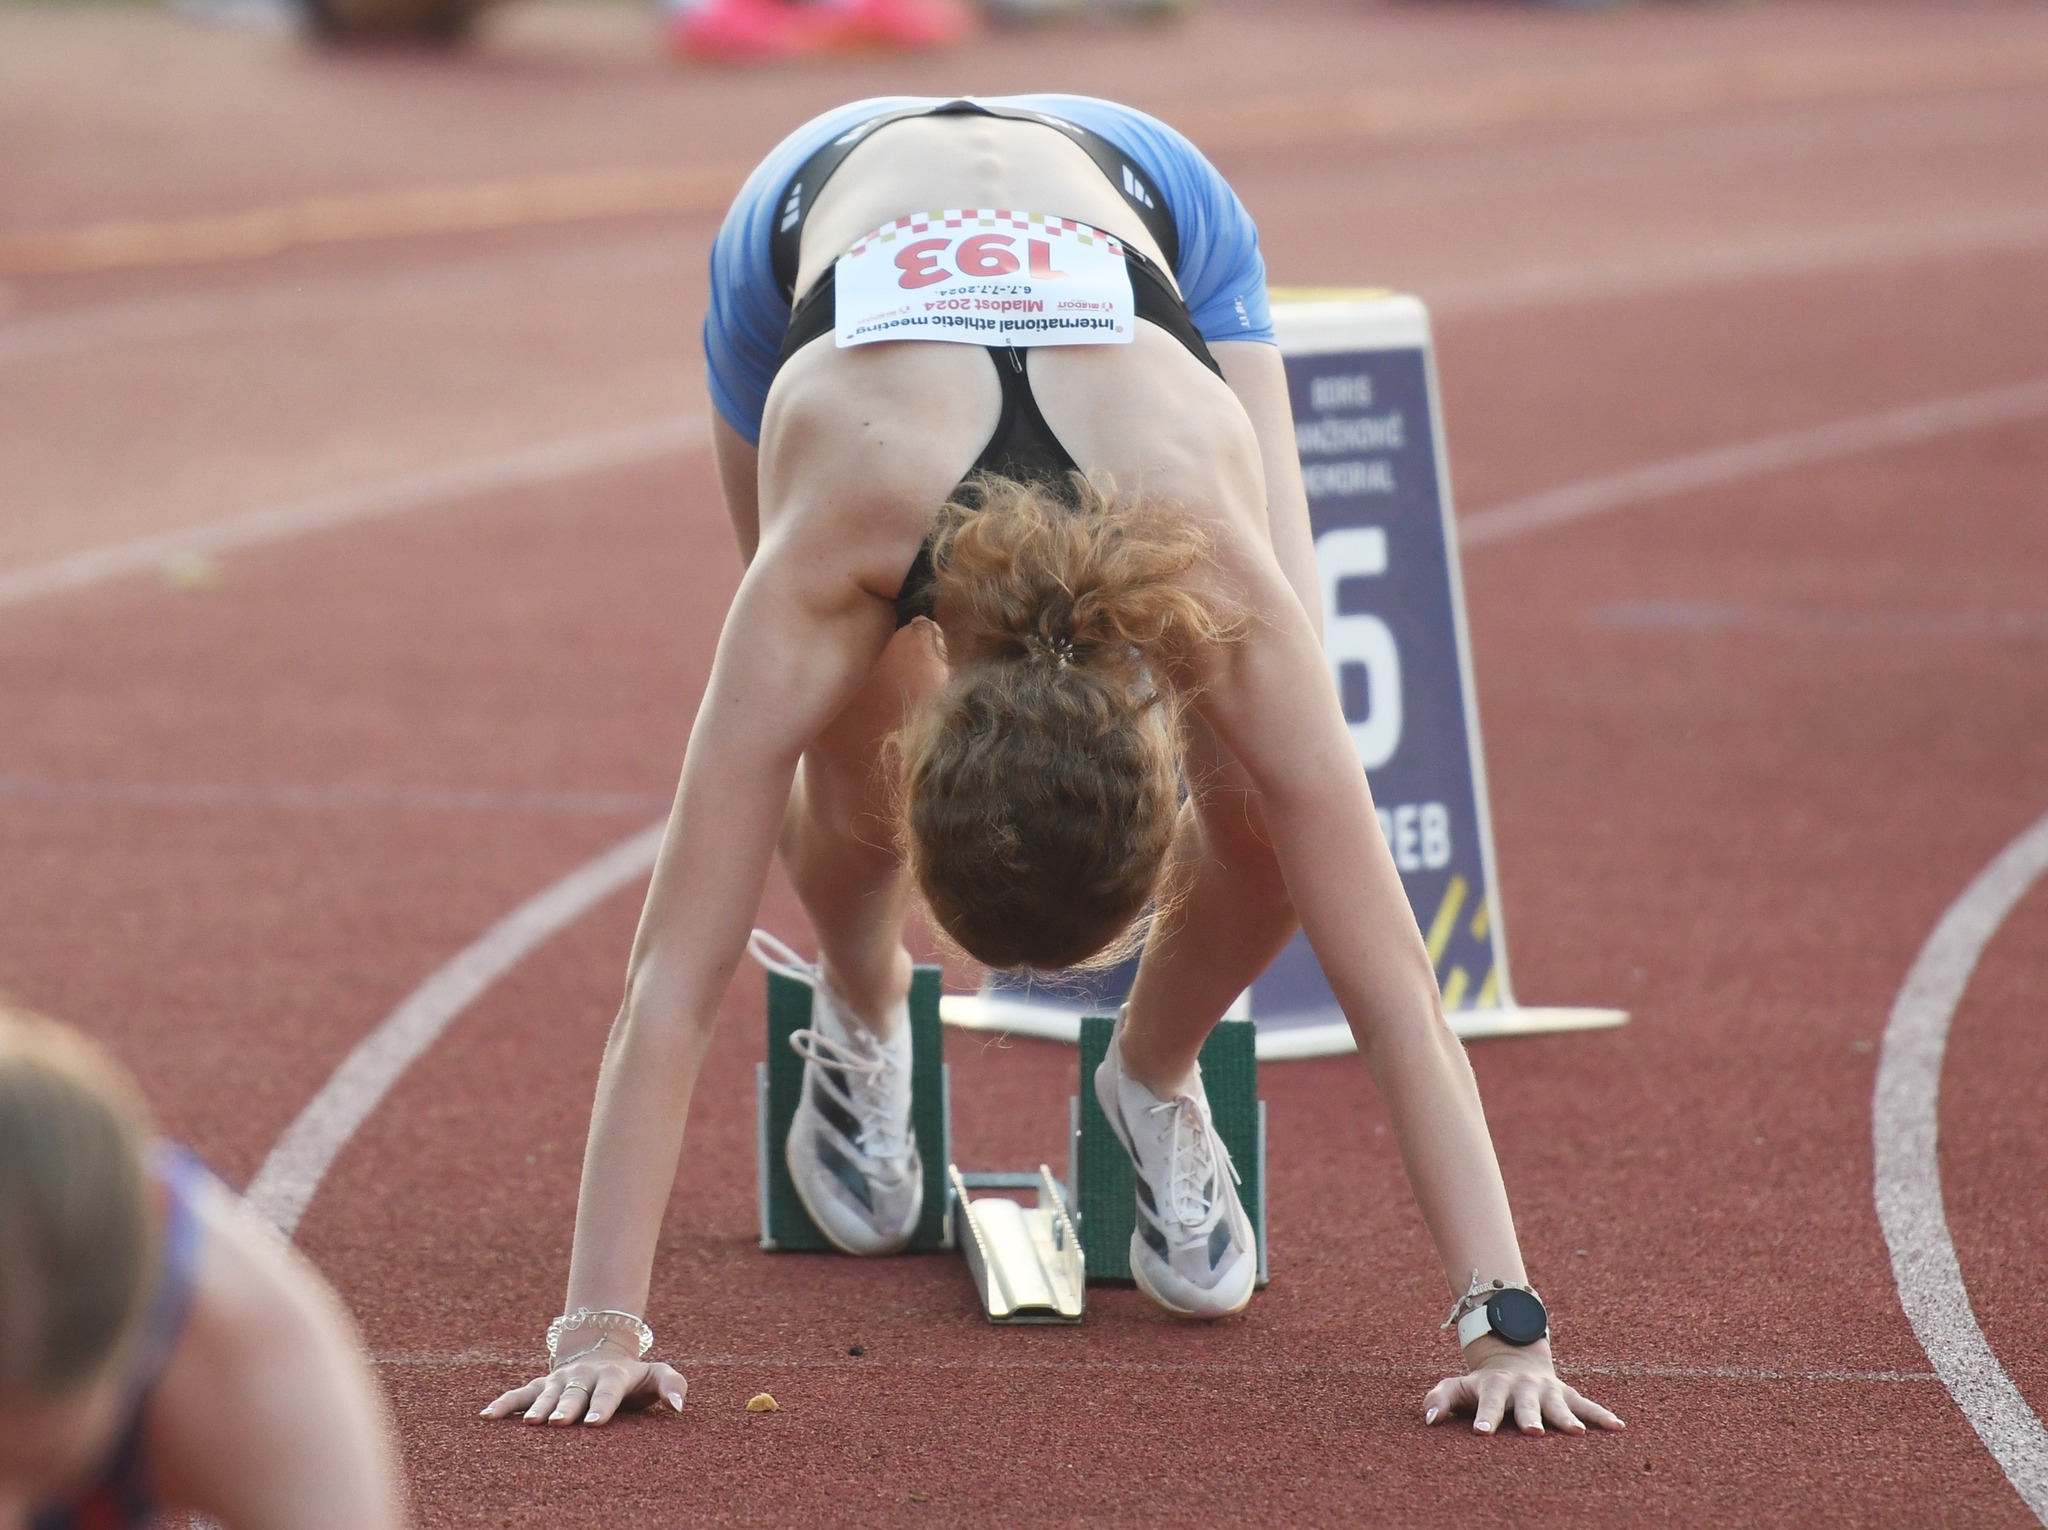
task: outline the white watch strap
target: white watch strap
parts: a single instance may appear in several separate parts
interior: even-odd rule
[[[1467,1346],[1479,1338],[1489,1333],[1491,1328],[1486,1306],[1482,1303],[1465,1313],[1458,1322],[1457,1333],[1461,1347]]]

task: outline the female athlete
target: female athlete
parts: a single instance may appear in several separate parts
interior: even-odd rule
[[[144,1106],[112,1064],[74,1032],[0,1007],[0,1526],[42,1530],[125,1530],[164,1523],[160,1512],[186,1509],[242,1530],[396,1530],[405,1521],[388,1419],[346,1314],[312,1270],[188,1154],[148,1141]]]
[[[706,337],[720,478],[747,569],[724,626],[603,1064],[585,1160],[566,1307],[550,1329],[551,1371],[491,1402],[486,1416],[602,1425],[623,1406],[683,1403],[684,1378],[644,1357],[653,1340],[641,1314],[695,1080],[777,847],[817,932],[818,966],[759,936],[756,955],[813,983],[804,1093],[785,1151],[797,1189],[823,1232],[849,1253],[899,1249],[918,1221],[923,1170],[910,1120],[905,914],[914,888],[951,939],[989,965],[1054,970],[1112,953],[1148,924],[1131,1002],[1093,1086],[1137,1173],[1133,1270],[1142,1289],[1178,1316],[1222,1317],[1250,1300],[1258,1255],[1195,1065],[1208,1030],[1300,927],[1307,931],[1390,1111],[1411,1181],[1452,1289],[1466,1366],[1424,1399],[1429,1422],[1469,1410],[1479,1431],[1621,1425],[1556,1376],[1473,1080],[1377,819],[1318,640],[1319,589],[1282,365],[1272,335],[1256,232],[1236,196],[1187,140],[1140,112],[1087,97],[1035,96],[969,101],[874,99],[826,114],[790,137],[749,179],[716,241]],[[1053,323],[890,340],[925,312],[986,313],[976,302],[875,304],[874,271],[910,294],[1001,271],[1061,275],[1051,244],[1021,256],[1051,224],[1079,263],[1117,261],[1089,304],[1112,343],[1075,343]]]

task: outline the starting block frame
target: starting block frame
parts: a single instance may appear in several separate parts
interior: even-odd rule
[[[948,1165],[953,1239],[963,1251],[988,1318],[996,1323],[1079,1323],[1084,1315],[1087,1275],[1084,1253],[1063,1187],[1042,1164],[1035,1174],[996,1172],[965,1173]],[[1037,1205],[1028,1209],[1002,1195],[973,1198],[968,1192],[976,1188],[1037,1191]]]
[[[809,1025],[812,991],[807,984],[771,971],[767,976],[767,1048],[765,1061],[757,1065],[757,1168],[760,1190],[760,1243],[769,1251],[837,1252],[835,1247],[810,1219],[791,1181],[782,1150],[801,1094],[804,1062],[789,1046],[790,1033]],[[924,1200],[919,1225],[908,1246],[908,1252],[951,1248],[947,1174],[950,1153],[949,1084],[943,1061],[939,1003],[941,980],[937,966],[915,967],[909,999],[912,1046],[913,1125],[924,1166]]]
[[[1069,1101],[1069,1178],[1063,1185],[1044,1164],[1034,1172],[972,1172],[951,1163],[951,1075],[943,1060],[939,968],[921,965],[914,972],[909,1002],[912,1044],[913,1125],[924,1169],[924,1204],[906,1253],[961,1249],[987,1316],[996,1323],[1079,1323],[1089,1283],[1130,1282],[1129,1245],[1136,1219],[1133,1171],[1094,1096],[1093,1077],[1114,1032],[1114,1017],[1094,1014],[1081,1019],[1078,1088]],[[756,1067],[756,1116],[761,1248],[774,1252],[836,1252],[835,1247],[813,1223],[792,1185],[783,1150],[801,1094],[804,1062],[789,1046],[790,1033],[810,1024],[811,988],[772,971],[767,976],[766,1059]],[[1256,1030],[1249,1020],[1226,1018],[1214,1029],[1199,1057],[1213,1120],[1239,1174],[1239,1193],[1259,1240],[1258,1286],[1268,1282],[1265,1103],[1258,1098]],[[1036,1191],[1036,1205],[1026,1207],[1002,1194],[974,1197],[974,1191]]]
[[[1128,1157],[1097,1102],[1092,1081],[1114,1031],[1114,1018],[1096,1015],[1080,1019],[1080,1091],[1069,1104],[1073,1135],[1071,1181],[1076,1187],[1089,1280],[1130,1282],[1129,1245],[1136,1221],[1134,1174]],[[1269,1280],[1266,1179],[1266,1109],[1257,1092],[1257,1061],[1254,1026],[1249,1020],[1227,1018],[1219,1022],[1202,1048],[1199,1059],[1214,1124],[1239,1174],[1239,1194],[1254,1228],[1258,1246],[1258,1286],[1263,1288]]]

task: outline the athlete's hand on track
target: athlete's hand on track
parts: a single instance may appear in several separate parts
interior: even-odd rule
[[[1433,1425],[1463,1411],[1474,1414],[1473,1431],[1492,1434],[1510,1417],[1525,1435],[1545,1432],[1546,1424],[1568,1434],[1584,1434],[1589,1424],[1608,1430],[1624,1430],[1625,1423],[1608,1409],[1576,1392],[1558,1376],[1549,1357],[1541,1353],[1503,1348],[1482,1358],[1467,1374],[1443,1380],[1429,1392],[1424,1404],[1425,1424]]]
[[[681,1413],[687,1392],[687,1380],[667,1363],[641,1361],[612,1347],[608,1340],[559,1364],[551,1372],[503,1394],[482,1410],[481,1417],[496,1419],[519,1415],[530,1424],[603,1426],[621,1409],[640,1409],[664,1403]]]

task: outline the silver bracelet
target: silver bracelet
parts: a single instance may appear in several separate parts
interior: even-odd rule
[[[615,1309],[592,1309],[584,1307],[551,1319],[546,1332],[546,1348],[551,1366],[555,1363],[562,1334],[569,1330],[592,1327],[608,1330],[621,1329],[633,1331],[637,1341],[636,1359],[644,1357],[654,1345],[654,1334],[650,1326],[638,1315]]]

